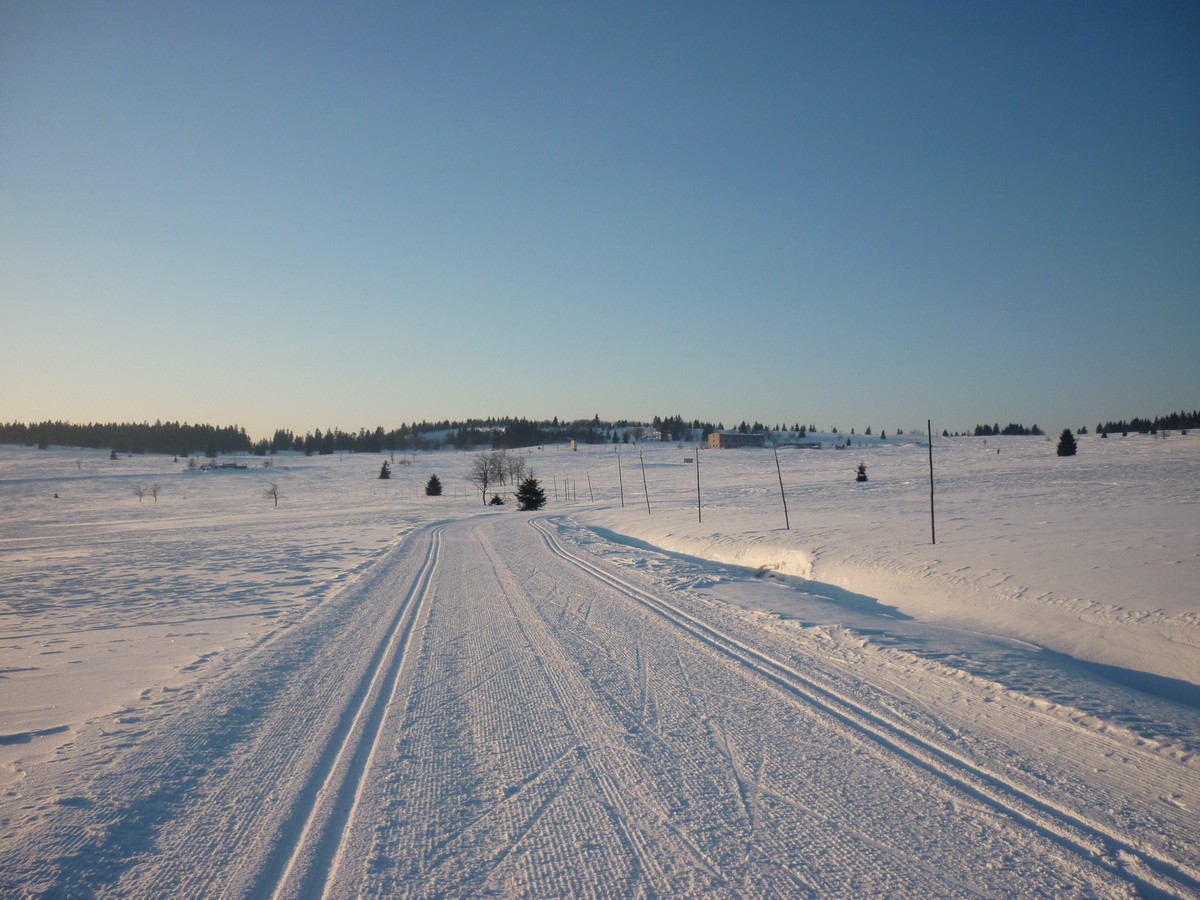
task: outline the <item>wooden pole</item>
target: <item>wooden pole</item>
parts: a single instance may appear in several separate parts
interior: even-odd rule
[[[592,485],[590,479],[590,469],[587,473],[587,480],[589,491],[590,502],[594,503],[594,495],[592,489]]]
[[[620,492],[621,508],[625,508],[623,489],[623,479],[621,465],[621,458],[618,446],[617,457]]]
[[[781,496],[785,518],[785,526],[786,530],[790,530],[790,522],[787,508],[786,499],[777,449],[777,443],[773,441],[773,447],[777,469],[777,473],[781,491]]]
[[[648,496],[648,489],[644,464],[644,457],[642,451],[639,449],[639,456],[643,478],[644,490],[648,515],[650,515],[650,504]]]
[[[697,506],[698,514],[698,522],[702,522],[702,511],[700,485],[699,449],[698,444],[697,446],[695,459],[696,467]]]
[[[933,434],[931,424],[931,420],[927,420],[927,428],[929,448],[930,495],[931,533],[931,543],[936,545],[936,535],[934,497],[933,457],[932,448]]]

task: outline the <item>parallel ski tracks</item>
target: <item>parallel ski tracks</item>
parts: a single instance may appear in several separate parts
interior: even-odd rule
[[[353,701],[326,749],[283,832],[285,836],[261,876],[252,896],[278,898],[323,897],[336,877],[365,784],[374,763],[387,715],[405,666],[412,656],[410,649],[419,625],[427,613],[427,602],[442,552],[441,525],[431,529],[425,558],[360,684]]]
[[[678,607],[566,549],[543,519],[532,519],[529,524],[538,531],[550,552],[656,614],[662,619],[810,707],[815,708],[939,780],[996,811],[1027,826],[1063,848],[1102,867],[1151,894],[1190,896],[1200,893],[1200,872],[1134,840],[980,766],[977,762],[910,730],[901,722],[799,672],[792,667],[693,616]]]

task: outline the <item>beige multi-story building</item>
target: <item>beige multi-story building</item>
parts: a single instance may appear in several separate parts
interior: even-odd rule
[[[726,431],[721,432],[713,432],[709,435],[708,442],[709,449],[723,449],[745,447],[765,447],[765,436],[761,433],[745,433]]]

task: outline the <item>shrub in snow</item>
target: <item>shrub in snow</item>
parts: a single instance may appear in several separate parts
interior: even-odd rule
[[[499,494],[493,494],[492,498],[490,499],[489,504],[495,506],[504,505],[505,501]]]
[[[516,494],[520,511],[532,511],[540,509],[545,505],[546,499],[545,493],[537,479],[530,475],[519,486]]]
[[[866,482],[868,479],[865,463],[860,463],[856,471],[856,482]]]
[[[1077,449],[1076,441],[1069,428],[1065,428],[1062,433],[1059,440],[1056,451],[1058,456],[1062,457],[1076,455]]]

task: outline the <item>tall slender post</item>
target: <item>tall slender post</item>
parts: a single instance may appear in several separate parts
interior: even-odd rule
[[[650,504],[648,496],[648,489],[645,470],[643,453],[639,449],[639,457],[641,465],[645,497],[648,515],[650,515]]]
[[[592,491],[592,485],[590,479],[590,469],[587,473],[587,481],[588,485],[590,502],[594,503],[594,495]]]
[[[697,445],[695,460],[696,466],[697,507],[698,513],[698,522],[702,522],[702,511],[700,485],[699,449],[699,445]]]
[[[621,508],[625,508],[623,489],[623,479],[621,465],[621,456],[618,446],[617,455],[618,469],[620,493]]]
[[[934,497],[933,456],[932,449],[933,433],[931,425],[931,420],[927,420],[927,428],[929,448],[930,497],[931,531],[931,543],[936,545],[936,535]]]
[[[777,449],[777,443],[773,441],[773,447],[777,469],[777,474],[781,492],[781,496],[785,518],[785,526],[786,530],[790,530],[790,522],[787,508],[786,499]]]

